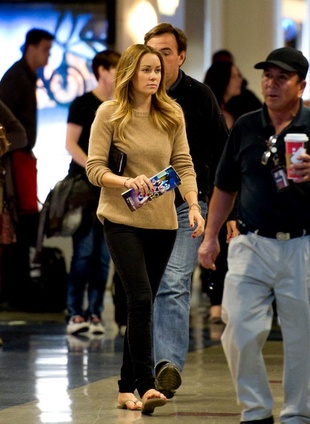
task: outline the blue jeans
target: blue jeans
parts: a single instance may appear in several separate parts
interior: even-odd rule
[[[155,366],[162,361],[167,361],[172,362],[181,370],[183,369],[185,362],[189,344],[189,321],[192,275],[196,267],[198,256],[198,248],[202,241],[203,235],[195,239],[191,238],[192,229],[190,228],[188,218],[188,205],[185,203],[177,208],[178,222],[179,226],[177,233],[176,241],[155,299],[153,311],[154,362]],[[205,202],[200,201],[199,203],[202,209],[202,216],[206,216],[207,210],[207,206]]]
[[[96,315],[100,317],[103,310],[103,306],[104,294],[109,271],[110,257],[109,251],[104,237],[103,226],[98,220],[91,227],[87,233],[82,235],[78,233],[73,236],[73,253],[68,281],[67,301],[68,317],[79,315],[87,318],[92,315]],[[87,310],[84,312],[84,293],[88,285],[88,303]]]

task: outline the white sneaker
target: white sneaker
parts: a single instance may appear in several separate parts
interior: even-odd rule
[[[89,323],[85,321],[85,319],[81,316],[74,316],[70,318],[70,319],[67,326],[67,334],[74,334],[83,333],[89,331]]]
[[[99,335],[105,333],[105,328],[103,322],[98,316],[94,315],[92,315],[89,320],[89,330],[91,334]]]

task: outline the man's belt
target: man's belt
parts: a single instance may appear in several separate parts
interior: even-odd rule
[[[241,234],[246,234],[249,232],[254,233],[260,236],[279,240],[289,240],[295,238],[301,237],[310,234],[310,229],[294,229],[290,231],[286,232],[280,232],[264,230],[259,229],[252,226],[239,221],[238,223],[238,227]]]

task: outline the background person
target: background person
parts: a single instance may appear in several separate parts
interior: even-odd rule
[[[88,331],[97,334],[103,334],[105,330],[101,315],[103,310],[104,294],[109,271],[110,257],[101,224],[96,216],[96,211],[100,193],[100,189],[89,183],[89,190],[94,191],[94,201],[87,204],[83,211],[83,216],[81,226],[73,236],[73,253],[68,280],[67,308],[68,312],[67,334],[73,334]],[[97,110],[101,103],[112,98],[116,68],[120,55],[117,51],[107,50],[96,54],[92,62],[92,69],[98,84],[91,92],[86,93],[74,100],[69,109],[66,140],[66,146],[73,159],[69,168],[69,175],[73,176],[80,175],[88,182],[85,171],[91,126]],[[87,286],[88,309],[84,310],[84,295]]]
[[[6,284],[9,279],[9,275],[5,275],[8,270],[4,265],[6,262],[6,256],[9,254],[11,246],[16,243],[16,236],[17,214],[15,199],[14,184],[12,177],[12,170],[11,157],[14,150],[23,148],[27,143],[26,133],[23,127],[10,110],[1,100],[0,102],[0,197],[1,201],[0,206],[0,303],[4,308],[12,301],[14,294],[11,285]]]
[[[166,397],[155,389],[151,340],[152,304],[174,244],[177,226],[177,218],[174,203],[174,190],[170,191],[148,203],[132,213],[120,193],[130,188],[144,195],[155,189],[149,178],[171,164],[183,180],[179,190],[189,205],[187,226],[192,229],[189,237],[198,238],[203,231],[204,223],[198,204],[196,178],[187,142],[183,112],[176,102],[167,96],[165,88],[165,70],[161,54],[148,46],[138,44],[130,47],[123,53],[119,62],[116,75],[115,100],[100,105],[91,131],[89,153],[86,167],[88,176],[92,183],[101,187],[101,194],[97,213],[99,218],[104,224],[104,229],[112,259],[123,284],[127,296],[128,316],[126,333],[124,339],[124,350],[118,400],[120,408],[133,409],[142,409],[143,414],[151,414],[155,407],[165,405]],[[114,175],[108,166],[109,150],[112,143],[127,155],[127,164],[123,176]],[[134,396],[135,388],[142,399],[142,403]]]
[[[241,94],[242,78],[239,69],[231,61],[225,60],[221,61],[217,59],[210,67],[207,71],[203,82],[210,87],[214,94],[223,113],[228,129],[231,129],[235,121],[238,117],[235,113],[234,108],[230,108],[230,101]],[[208,270],[202,267],[200,276],[202,284],[202,290],[206,292],[209,297],[211,306],[210,308],[209,319],[212,339],[214,334],[216,339],[221,334],[221,331],[211,331],[217,328],[212,328],[212,324],[223,324],[221,317],[221,306],[224,281],[227,270],[227,252],[228,248],[227,237],[227,227],[224,223],[219,235],[221,250],[216,262],[216,271]],[[233,217],[231,215],[229,223],[233,225]]]
[[[38,217],[37,180],[36,159],[32,151],[35,145],[37,132],[37,104],[36,95],[37,71],[48,63],[48,59],[54,36],[46,30],[34,28],[27,32],[24,46],[22,58],[13,64],[5,73],[0,82],[0,98],[12,112],[24,127],[27,135],[27,144],[24,148],[14,151],[12,155],[12,174],[14,179],[18,219],[16,232],[17,242],[14,248],[14,253],[7,264],[10,269],[10,284],[15,284],[15,302],[24,303],[27,298],[26,294],[27,282],[30,277],[29,272],[29,256],[30,246],[35,246],[37,234]],[[15,267],[16,261],[20,266]]]
[[[229,107],[229,102],[232,98],[241,94],[242,77],[238,68],[232,62],[225,61],[221,62],[217,62],[211,65],[207,71],[203,82],[210,87],[214,94],[222,111],[228,128],[230,129],[234,124],[236,117]]]
[[[242,82],[241,91],[240,95],[232,97],[228,102],[227,106],[233,115],[235,120],[239,117],[246,113],[256,110],[262,107],[262,103],[260,99],[248,88],[248,83],[241,73],[242,78]],[[232,53],[227,50],[223,49],[217,51],[213,53],[212,58],[212,64],[225,61],[235,63],[235,59]]]
[[[161,23],[149,31],[144,38],[145,43],[161,53],[164,61],[166,78],[165,82],[167,94],[178,102],[182,108],[185,116],[187,137],[190,150],[197,177],[198,195],[199,204],[204,218],[207,212],[207,200],[212,190],[215,170],[227,138],[228,133],[223,116],[214,95],[209,87],[187,75],[180,69],[186,58],[187,44],[187,37],[183,31],[167,23]],[[197,264],[197,250],[203,238],[191,239],[187,219],[190,208],[176,189],[175,207],[177,212],[178,226],[176,241],[154,302],[154,316],[153,321],[155,370],[157,382],[157,388],[169,398],[173,397],[176,390],[181,385],[181,372],[184,366],[189,346],[189,323],[192,276]]]
[[[238,214],[241,235],[230,241],[221,317],[227,324],[221,339],[237,394],[238,403],[242,405],[242,423],[273,424],[274,420],[272,414],[273,402],[262,352],[271,328],[273,311],[272,302],[276,299],[278,315],[280,319],[283,338],[284,358],[284,371],[283,375],[284,401],[280,419],[282,424],[310,422],[309,386],[310,380],[310,306],[309,302],[310,250],[309,224],[310,204],[310,147],[308,142],[307,153],[300,156],[301,163],[292,165],[299,177],[294,180],[285,179],[285,135],[289,133],[305,133],[310,137],[310,110],[304,107],[301,99],[306,85],[305,79],[308,69],[308,62],[301,52],[287,46],[270,52],[266,60],[255,65],[255,69],[263,69],[262,82],[262,92],[265,102],[262,109],[241,117],[233,128],[217,170],[214,193],[211,200],[204,240],[199,249],[199,257],[202,265],[207,268],[215,269],[214,263],[219,252],[218,233],[231,210],[238,192]],[[278,176],[281,169],[283,177],[279,185]],[[273,146],[269,139],[276,136],[276,142]]]

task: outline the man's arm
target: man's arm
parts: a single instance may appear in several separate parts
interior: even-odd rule
[[[215,262],[220,250],[218,239],[219,232],[229,215],[234,205],[237,194],[237,192],[227,192],[215,187],[210,203],[207,219],[207,225],[205,231],[204,239],[198,250],[199,259],[202,266],[206,268],[214,270],[216,269]]]
[[[69,122],[67,125],[66,142],[66,148],[67,150],[70,154],[75,162],[79,165],[84,168],[86,167],[87,156],[86,154],[78,144],[83,128],[82,126],[72,123]]]

